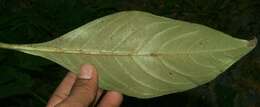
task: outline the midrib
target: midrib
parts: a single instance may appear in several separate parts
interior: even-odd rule
[[[99,55],[121,56],[161,56],[168,55],[187,54],[192,54],[207,53],[222,52],[235,50],[239,49],[246,48],[246,46],[233,48],[226,49],[222,49],[204,50],[192,51],[188,51],[169,53],[162,53],[158,52],[150,53],[136,53],[125,51],[115,51],[97,50],[99,51],[93,50],[73,49],[69,49],[63,48],[64,49],[59,48],[49,47],[35,47],[32,45],[20,45],[10,44],[0,43],[0,49],[2,46],[2,48],[18,50],[23,52],[28,51],[36,51],[52,53],[56,53],[73,54],[77,54],[94,55]]]

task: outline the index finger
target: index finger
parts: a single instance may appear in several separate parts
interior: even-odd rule
[[[53,107],[62,101],[67,98],[71,90],[73,85],[75,82],[76,78],[77,78],[75,74],[71,72],[69,72],[60,84],[53,94],[48,102],[47,107]]]

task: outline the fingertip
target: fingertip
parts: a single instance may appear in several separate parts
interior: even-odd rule
[[[85,64],[83,65],[82,66],[79,74],[79,78],[84,79],[91,79],[97,75],[96,72],[96,70],[94,66],[90,64]]]
[[[65,78],[69,78],[71,80],[76,80],[77,76],[74,72],[68,72],[65,77]]]
[[[123,95],[120,93],[116,91],[108,91],[107,94],[108,96],[115,97],[121,99],[123,98]]]
[[[101,101],[99,105],[97,106],[100,107],[119,107],[121,104],[123,100],[123,95],[121,93],[114,91],[108,91]]]
[[[91,64],[84,64],[81,66],[81,70],[87,69],[94,70],[95,70],[95,66]]]

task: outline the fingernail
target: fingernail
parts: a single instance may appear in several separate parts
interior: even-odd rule
[[[91,69],[87,67],[83,67],[81,70],[80,75],[79,73],[79,78],[86,79],[91,79],[92,75],[92,70]]]

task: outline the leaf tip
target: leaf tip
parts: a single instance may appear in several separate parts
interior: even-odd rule
[[[253,48],[257,45],[258,40],[255,36],[252,40],[249,40],[249,44],[248,42],[247,46]]]

